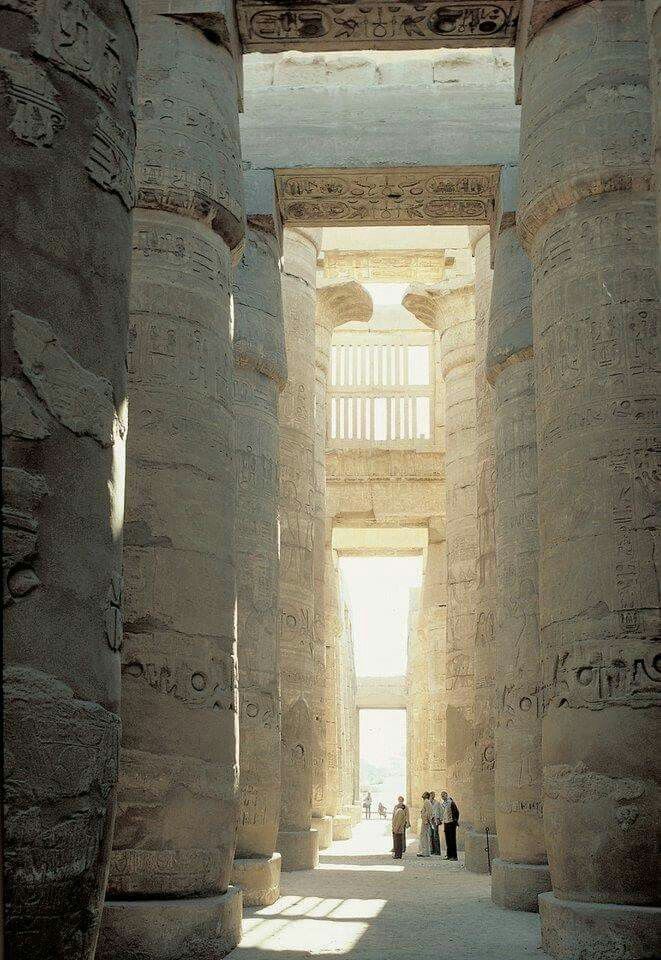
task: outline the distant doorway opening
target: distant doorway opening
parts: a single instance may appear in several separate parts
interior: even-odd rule
[[[406,795],[406,709],[360,709],[359,714],[360,797],[363,804],[367,793],[371,795],[371,819],[379,819],[378,807],[381,802],[390,816],[398,795]]]

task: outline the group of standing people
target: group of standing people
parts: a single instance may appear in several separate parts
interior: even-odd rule
[[[444,791],[440,794],[440,799],[436,800],[435,793],[431,791],[422,793],[421,824],[418,857],[441,856],[440,829],[442,825],[445,840],[446,854],[444,859],[458,861],[456,833],[459,820],[459,810],[454,800]],[[406,830],[410,825],[409,812],[401,795],[394,807],[392,821],[393,845],[393,857],[400,860],[406,848]]]

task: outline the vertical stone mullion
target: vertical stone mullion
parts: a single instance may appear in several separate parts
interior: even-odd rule
[[[494,737],[495,690],[494,685],[495,654],[494,647],[494,619],[496,600],[496,548],[494,526],[495,488],[495,452],[493,390],[486,377],[487,341],[492,284],[492,272],[490,262],[490,241],[488,227],[471,229],[475,261],[476,349],[475,381],[477,436],[477,566],[474,693],[475,704],[473,788],[475,801],[475,818],[472,830],[466,838],[466,868],[473,872],[488,873],[492,859],[497,855],[494,803],[494,774],[495,770]]]
[[[81,3],[86,31],[68,34],[56,27],[64,5],[3,3],[0,13],[0,168],[2,172],[0,286],[3,461],[3,774],[4,944],[11,957],[93,959],[109,863],[118,771],[122,592],[121,569],[125,445],[127,421],[126,364],[135,119],[133,113],[137,36],[126,4]]]
[[[492,898],[500,907],[531,912],[538,911],[538,895],[551,889],[542,822],[541,715],[542,710],[538,607],[538,533],[535,377],[532,342],[531,267],[516,235],[514,211],[504,211],[494,250],[494,278],[487,352],[487,375],[495,390],[494,408],[496,449],[496,505],[495,512],[497,591],[498,599],[495,626],[496,658],[496,821],[500,854],[493,867]]]
[[[229,886],[239,812],[234,549],[235,497],[234,371],[230,306],[233,266],[243,240],[244,221],[238,123],[238,85],[232,20],[211,5],[189,0],[171,17],[169,3],[147,2],[141,7],[136,182],[138,208],[134,218],[129,377],[131,429],[128,447],[125,540],[125,633],[122,660],[122,742],[119,810],[98,958],[222,957],[240,938],[241,895]]]
[[[656,754],[652,725],[656,671],[653,637],[659,620],[653,544],[652,451],[655,447],[654,400],[658,386],[652,365],[655,317],[658,311],[655,249],[656,215],[652,173],[648,38],[644,4],[603,1],[557,12],[556,18],[537,25],[537,34],[520,38],[522,61],[521,195],[516,224],[533,268],[533,328],[536,378],[540,548],[539,587],[544,706],[543,731],[544,821],[553,893],[540,896],[543,946],[556,958],[595,957],[615,953],[624,960],[658,954],[658,909],[654,910]]]
[[[237,272],[234,293],[234,336],[237,508],[235,532],[237,583],[237,635],[239,674],[240,791],[241,811],[232,879],[242,887],[244,905],[263,906],[273,903],[279,896],[280,856],[276,848],[280,809],[280,740],[281,736],[280,663],[277,615],[279,580],[278,489],[279,462],[278,399],[287,379],[280,270],[282,238],[272,171],[246,173],[245,186],[248,221],[246,248]]]

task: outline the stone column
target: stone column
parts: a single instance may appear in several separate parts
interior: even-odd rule
[[[523,108],[521,134],[521,194],[516,223],[533,268],[533,328],[537,397],[540,553],[540,627],[545,705],[543,724],[544,821],[553,892],[540,896],[543,947],[555,957],[650,958],[657,955],[660,912],[655,903],[658,744],[653,732],[653,704],[658,701],[659,664],[653,638],[658,629],[658,586],[655,575],[653,465],[655,408],[654,321],[658,308],[655,262],[656,212],[650,153],[651,130],[647,27],[644,4],[603,0],[567,10],[521,34]]]
[[[134,218],[129,373],[131,428],[128,446],[126,517],[124,542],[125,626],[122,659],[122,739],[119,801],[106,906],[97,960],[221,957],[230,950],[240,938],[241,894],[229,886],[239,812],[234,559],[235,471],[234,376],[231,335],[232,266],[244,236],[237,105],[237,50],[233,43],[233,22],[204,2],[179,2],[176,18],[169,3],[145,3],[141,6],[137,167],[137,210]]]
[[[461,809],[460,843],[475,820],[475,806],[472,779],[474,746],[474,653],[476,613],[477,527],[476,467],[477,442],[475,384],[475,296],[473,283],[463,277],[430,288],[412,286],[403,299],[404,306],[426,325],[440,332],[441,369],[445,384],[446,451],[445,455],[447,492],[446,523],[448,575],[446,672],[446,788]]]
[[[650,88],[652,96],[653,163],[656,180],[657,218],[657,276],[661,276],[661,0],[645,0],[650,35],[649,42]]]
[[[535,379],[532,344],[531,265],[519,244],[515,226],[514,206],[510,204],[499,217],[495,232],[494,277],[487,351],[487,376],[495,389],[494,406],[497,480],[495,517],[497,566],[497,610],[495,624],[497,718],[496,735],[496,819],[500,856],[493,864],[492,899],[501,907],[532,912],[538,911],[538,895],[551,889],[543,832],[542,809],[540,658],[538,614],[538,532]]]
[[[3,936],[8,956],[39,960],[55,956],[91,960],[97,940],[109,860],[118,771],[122,584],[121,571],[125,442],[127,421],[126,362],[135,132],[133,109],[137,47],[135,24],[126,5],[95,2],[85,9],[85,31],[66,33],[62,4],[0,3],[0,85],[3,103],[0,136],[3,199],[0,205],[0,315],[2,335],[4,748],[4,853],[6,910]]]
[[[408,643],[407,672],[408,702],[407,721],[409,728],[408,749],[409,755],[409,806],[412,831],[417,834],[420,828],[420,811],[422,803],[422,792],[429,789],[427,774],[429,763],[429,658],[423,622],[422,607],[423,589],[410,590],[408,618]]]
[[[326,716],[329,705],[326,701],[326,680],[325,587],[327,554],[326,543],[326,470],[325,466],[327,423],[326,399],[330,364],[332,332],[336,326],[353,321],[368,323],[372,314],[372,300],[366,290],[356,281],[333,283],[318,290],[315,330],[315,547],[314,553],[315,609],[315,658],[316,708],[322,719],[323,738],[314,753],[313,824],[319,835],[319,849],[325,849],[331,844],[333,831],[332,816],[328,814]]]
[[[475,707],[473,789],[475,800],[475,818],[471,832],[467,835],[465,862],[467,871],[481,873],[490,873],[491,860],[498,854],[495,821],[494,796],[495,757],[494,752],[495,698],[494,674],[495,664],[494,637],[494,618],[496,602],[496,557],[494,523],[495,479],[495,452],[493,390],[486,377],[487,336],[492,285],[491,255],[489,227],[471,228],[471,240],[475,261],[476,352],[475,377],[477,433],[477,577],[475,640],[475,666],[474,685]]]
[[[447,606],[447,545],[443,535],[443,523],[439,517],[437,522],[430,526],[428,547],[421,599],[420,619],[426,636],[428,692],[426,736],[428,741],[426,775],[426,789],[434,789],[437,799],[446,785],[446,696],[445,685]]]
[[[287,379],[280,271],[282,234],[272,171],[251,171],[244,178],[248,219],[246,245],[234,285],[234,338],[237,500],[235,526],[239,684],[240,782],[241,811],[232,881],[242,887],[244,905],[263,906],[273,903],[279,896],[280,854],[275,852],[280,812],[280,656],[277,617],[279,570],[278,501],[278,397]]]
[[[314,868],[318,861],[318,834],[311,827],[314,775],[314,754],[323,741],[322,717],[316,708],[318,704],[315,668],[313,551],[314,547],[314,426],[316,273],[317,245],[315,238],[301,231],[285,229],[282,287],[289,380],[280,398],[280,516],[281,520],[280,615],[282,721],[282,802],[278,840],[283,871]]]

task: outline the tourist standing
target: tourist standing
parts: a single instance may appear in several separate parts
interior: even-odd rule
[[[371,819],[371,806],[372,800],[370,791],[365,796],[364,802],[363,800],[363,805],[365,812],[366,819]]]
[[[399,796],[393,811],[392,820],[393,850],[393,859],[401,859],[406,849],[406,830],[410,825],[409,812],[404,802],[403,796]]]
[[[431,854],[430,839],[430,834],[432,815],[432,809],[429,792],[425,791],[422,795],[423,802],[420,815],[421,821],[418,857],[429,857]]]
[[[439,827],[442,821],[442,806],[439,800],[436,800],[434,791],[430,791],[430,802],[432,809],[432,818],[430,826],[430,833],[431,855],[441,856],[441,847],[439,831]]]
[[[457,851],[456,833],[459,820],[459,810],[456,804],[446,791],[441,792],[441,801],[442,817],[446,846],[446,860],[458,860]]]

